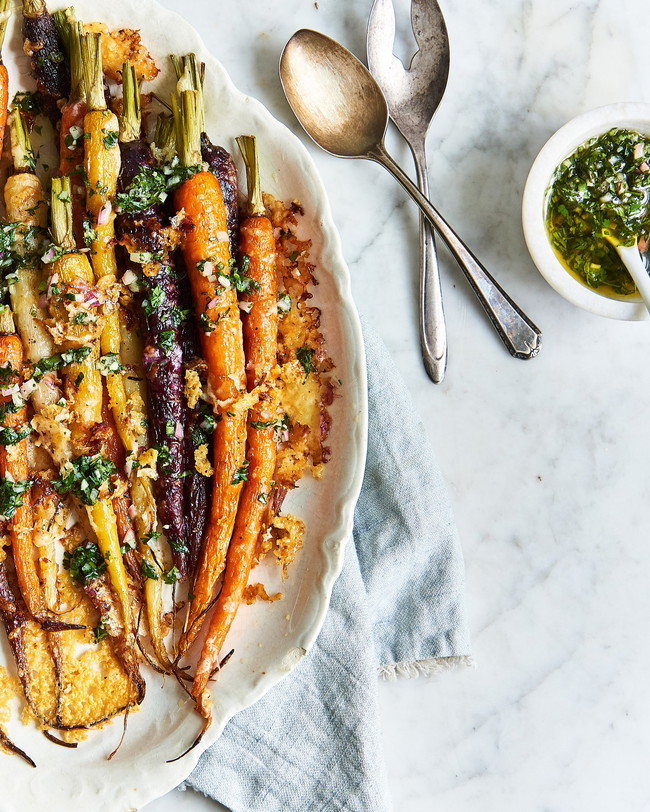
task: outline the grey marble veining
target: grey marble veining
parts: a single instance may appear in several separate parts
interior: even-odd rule
[[[459,271],[442,249],[442,272],[449,337],[449,370],[443,386],[433,387],[420,366],[416,326],[417,214],[388,176],[372,164],[337,160],[310,147],[325,182],[350,268],[358,308],[381,330],[408,383],[451,488],[466,559],[476,669],[381,685],[384,742],[395,808],[407,812],[595,812],[617,810],[637,812],[650,808],[648,674],[650,670],[650,555],[647,509],[650,476],[648,324],[611,322],[579,311],[560,298],[537,273],[525,249],[520,222],[521,195],[528,169],[545,140],[568,119],[595,106],[617,101],[650,101],[650,62],[646,4],[638,0],[546,0],[441,0],[451,38],[452,62],[447,91],[429,134],[431,197],[487,266],[544,331],[543,353],[530,363],[511,359],[491,330]],[[296,28],[312,27],[334,36],[363,58],[366,20],[372,0],[284,0],[273,5],[257,0],[162,0],[194,22],[240,89],[260,99],[274,115],[300,133],[278,85],[277,64],[281,48]],[[215,809],[215,804],[193,795],[173,793],[146,808],[154,812]],[[407,152],[391,134],[395,155],[408,166]]]

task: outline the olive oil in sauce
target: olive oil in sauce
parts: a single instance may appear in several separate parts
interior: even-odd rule
[[[548,194],[546,224],[552,246],[563,264],[579,281],[605,295],[615,298],[627,298],[637,294],[636,287],[614,248],[602,235],[605,228],[623,245],[632,245],[638,241],[641,252],[647,250],[650,227],[650,138],[634,131],[615,128],[601,136],[591,139],[574,151],[556,170]]]

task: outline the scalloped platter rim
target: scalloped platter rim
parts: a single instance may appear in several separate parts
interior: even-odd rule
[[[287,498],[286,510],[303,518],[308,526],[304,546],[286,583],[280,583],[278,566],[261,565],[260,579],[271,588],[281,588],[286,598],[276,603],[241,607],[230,637],[235,653],[214,687],[214,722],[199,747],[177,762],[166,763],[184,751],[201,726],[189,700],[177,685],[143,666],[147,681],[147,695],[140,710],[130,713],[125,741],[112,762],[106,760],[122,733],[122,717],[90,735],[76,750],[59,748],[48,742],[35,727],[22,725],[17,700],[6,732],[38,763],[36,771],[14,756],[0,754],[0,782],[3,787],[2,812],[93,809],[97,812],[131,812],[173,789],[189,775],[203,751],[214,742],[235,713],[253,704],[294,668],[313,645],[324,620],[333,586],[342,566],[346,541],[351,536],[354,508],[362,483],[366,449],[367,419],[366,371],[360,323],[352,298],[349,275],[322,181],[304,145],[257,101],[240,93],[189,22],[151,0],[116,0],[103,6],[101,20],[111,27],[141,28],[143,43],[150,49],[162,73],[152,86],[165,93],[173,85],[166,54],[193,51],[206,63],[206,126],[213,141],[229,149],[242,171],[234,140],[237,135],[253,132],[258,138],[263,188],[281,200],[299,200],[306,210],[299,227],[299,236],[312,239],[311,261],[316,265],[318,282],[313,301],[322,310],[322,328],[341,383],[331,410],[333,421],[329,444],[333,453],[321,481],[306,480]],[[27,58],[22,54],[19,20],[13,15],[3,53],[10,77],[10,93],[33,87]],[[81,0],[74,3],[80,20],[95,21],[94,3]],[[16,674],[4,633],[0,645],[0,663]],[[68,4],[51,2],[50,11]]]

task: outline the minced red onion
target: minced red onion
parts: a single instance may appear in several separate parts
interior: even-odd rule
[[[53,262],[56,258],[56,246],[51,245],[47,251],[43,254],[41,258],[44,263],[48,263]]]
[[[20,387],[20,393],[24,399],[28,399],[37,387],[37,382],[32,378],[23,383]]]
[[[123,540],[123,544],[131,548],[135,547],[135,535],[133,529],[128,529],[124,536]]]
[[[106,201],[98,213],[97,218],[97,225],[104,225],[109,223],[110,216],[112,209],[112,205],[110,201]]]
[[[240,301],[239,306],[242,311],[247,314],[250,314],[251,311],[253,306],[253,302],[244,301]]]
[[[175,428],[174,437],[177,439],[183,439],[184,435],[183,427],[182,423],[178,421],[176,424]]]
[[[13,396],[20,393],[19,385],[15,384],[11,386],[0,390],[0,394],[4,397]]]

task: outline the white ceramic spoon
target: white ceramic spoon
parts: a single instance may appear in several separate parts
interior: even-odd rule
[[[634,281],[638,291],[641,296],[646,307],[650,313],[650,277],[645,263],[638,248],[638,241],[630,246],[625,246],[621,245],[617,238],[606,229],[603,229],[602,233],[604,238],[614,247],[630,275]]]

